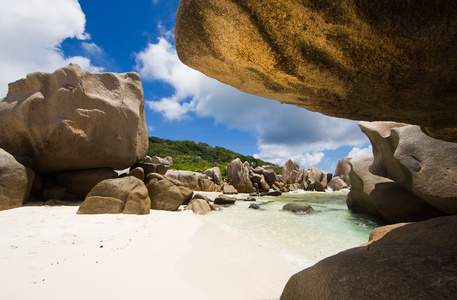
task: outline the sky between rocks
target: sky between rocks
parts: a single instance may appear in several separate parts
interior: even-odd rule
[[[51,72],[72,62],[92,72],[124,72],[135,71],[141,74],[144,86],[146,118],[150,135],[171,139],[186,139],[223,147],[281,165],[290,158],[304,168],[315,165],[324,170],[333,172],[339,158],[371,153],[368,139],[360,130],[355,121],[333,118],[242,92],[208,77],[182,64],[177,57],[173,39],[173,27],[178,1],[150,0],[139,0],[132,2],[113,0],[92,1],[88,0],[0,0],[0,97],[6,96],[8,83],[24,77],[29,73],[37,71]]]

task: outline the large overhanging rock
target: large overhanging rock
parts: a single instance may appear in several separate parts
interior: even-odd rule
[[[423,126],[428,134],[444,139],[457,141],[457,1],[338,0],[334,1],[259,0],[181,0],[176,17],[175,36],[176,46],[179,57],[185,64],[223,82],[246,92],[302,107],[332,116],[358,120],[386,120],[402,122]]]
[[[10,84],[7,97],[0,100],[0,146],[13,155],[32,158],[32,169],[41,174],[59,171],[108,167],[115,169],[125,169],[143,158],[147,153],[148,141],[144,110],[143,90],[140,76],[136,73],[115,74],[111,73],[89,73],[73,63],[50,74],[37,72],[27,75],[27,79],[22,79]]]
[[[359,125],[362,130],[369,138],[373,147],[374,161],[369,170],[374,174],[392,179],[396,183],[409,190],[422,199],[438,209],[449,214],[457,214],[457,143],[446,142],[432,138],[424,134],[418,126],[387,122],[360,122]]]
[[[294,299],[454,299],[457,292],[457,236],[455,232],[457,224],[457,216],[436,218],[426,221],[409,224],[392,230],[379,239],[366,246],[351,249],[325,259],[315,265],[296,274],[289,280],[280,299],[285,300]]]

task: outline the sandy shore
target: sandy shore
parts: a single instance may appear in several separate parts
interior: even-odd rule
[[[56,207],[29,206],[0,212],[0,288],[3,299],[196,299],[278,299],[287,280],[301,268],[286,262],[277,251],[257,244],[201,216],[195,215],[191,212],[175,212],[151,211],[151,215],[141,216],[119,215],[76,215],[77,207]]]

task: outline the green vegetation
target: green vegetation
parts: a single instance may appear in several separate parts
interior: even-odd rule
[[[226,176],[226,165],[238,157],[243,162],[247,161],[254,168],[265,165],[274,165],[277,173],[280,173],[281,169],[280,167],[275,165],[250,156],[245,156],[227,149],[220,147],[212,147],[205,143],[194,143],[196,142],[186,140],[182,141],[174,141],[166,139],[154,137],[149,137],[149,146],[148,155],[162,157],[171,156],[173,159],[173,165],[171,169],[195,171],[200,170],[202,171],[217,165],[221,170],[222,176]]]

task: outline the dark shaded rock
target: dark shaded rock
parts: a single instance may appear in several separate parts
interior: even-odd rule
[[[88,193],[100,182],[107,179],[112,179],[118,177],[118,174],[113,170],[109,168],[100,168],[96,169],[80,170],[62,172],[47,176],[52,178],[50,179],[55,181],[56,185],[68,188],[67,189],[67,192],[76,196],[81,199],[85,199]]]
[[[142,181],[144,181],[145,178],[144,169],[140,167],[137,167],[130,171],[128,175],[131,176],[135,177]]]
[[[250,204],[250,206],[248,208],[250,209],[261,210],[261,207],[259,205],[255,204]]]
[[[435,218],[430,220],[405,225],[387,232],[382,238],[372,242],[368,245],[348,250],[323,260],[312,267],[304,270],[291,277],[282,293],[281,300],[298,299],[444,299],[454,299],[457,292],[457,235],[455,234],[457,226],[457,216]]]
[[[56,200],[62,200],[65,194],[67,189],[64,187],[54,187],[50,188],[43,190],[43,199],[46,200],[44,201],[53,199]]]
[[[175,27],[175,40],[178,56],[185,64],[211,77],[245,92],[291,104],[332,116],[356,120],[378,121],[389,120],[424,126],[429,134],[439,137],[447,137],[456,142],[457,136],[457,90],[454,85],[457,80],[457,1],[424,2],[420,0],[401,1],[387,0],[362,1],[358,0],[344,0],[328,1],[316,0],[304,1],[278,0],[213,1],[209,4],[207,0],[182,0],[179,5]]]
[[[284,204],[283,210],[295,212],[293,213],[309,213],[315,210],[309,205],[305,203],[301,203],[301,202],[299,203],[289,203],[285,205]]]
[[[261,196],[278,196],[282,195],[282,192],[278,191],[268,191],[270,192],[261,193]]]
[[[231,197],[223,195],[219,195],[219,196],[215,198],[214,203],[214,204],[219,205],[231,204],[235,204],[236,200],[236,198]]]

